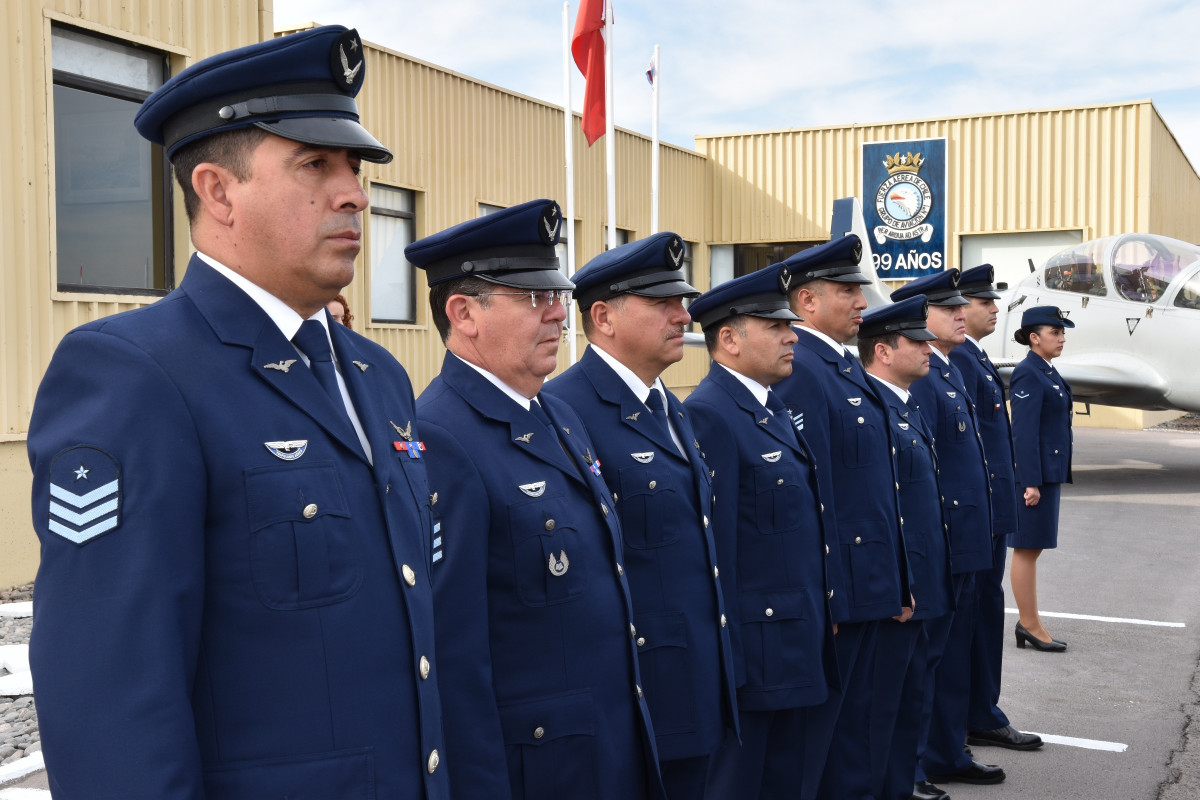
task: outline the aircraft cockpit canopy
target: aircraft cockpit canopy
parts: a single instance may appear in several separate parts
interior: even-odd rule
[[[1046,288],[1093,296],[1108,296],[1111,292],[1127,301],[1150,304],[1164,298],[1172,284],[1185,273],[1191,272],[1171,304],[1181,308],[1200,309],[1200,268],[1200,247],[1167,237],[1143,234],[1126,234],[1090,241],[1056,254],[1046,264],[1044,278]],[[1104,269],[1106,256],[1109,260],[1109,271]]]

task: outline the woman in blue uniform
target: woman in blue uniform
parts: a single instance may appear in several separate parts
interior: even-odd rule
[[[1020,615],[1015,630],[1017,647],[1022,648],[1028,643],[1037,651],[1063,652],[1067,643],[1052,638],[1040,619],[1037,602],[1036,563],[1043,550],[1056,548],[1057,540],[1061,483],[1071,483],[1072,434],[1071,430],[1072,394],[1069,385],[1050,363],[1064,350],[1065,329],[1074,327],[1058,307],[1036,306],[1023,311],[1021,327],[1014,333],[1016,341],[1031,348],[1029,354],[1013,371],[1011,381],[1012,432],[1016,459],[1015,477],[1017,488],[1023,498],[1018,510],[1019,530],[1009,535],[1009,545],[1012,549],[1011,584]]]

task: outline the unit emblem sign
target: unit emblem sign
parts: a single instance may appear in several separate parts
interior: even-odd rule
[[[865,143],[862,149],[864,216],[870,234],[874,265],[881,278],[889,279],[919,276],[944,269],[945,260],[945,187],[946,143],[945,138],[894,142]]]

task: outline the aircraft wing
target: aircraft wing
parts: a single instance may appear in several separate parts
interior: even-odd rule
[[[1168,385],[1164,377],[1142,360],[1123,354],[1112,353],[1102,354],[1093,353],[1083,358],[1059,358],[1053,364],[1069,383],[1076,400],[1099,404],[1156,410],[1176,407],[1166,399]],[[1009,381],[1016,359],[993,359],[1005,380]]]

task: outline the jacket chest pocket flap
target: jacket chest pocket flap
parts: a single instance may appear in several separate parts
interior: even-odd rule
[[[548,495],[536,500],[509,506],[508,511],[517,593],[522,603],[531,607],[540,607],[570,602],[582,596],[586,588],[588,543],[579,533],[572,521],[572,510],[561,495]],[[576,508],[573,513],[578,514],[583,510]]]
[[[278,610],[296,610],[332,604],[352,596],[361,584],[362,574],[358,544],[338,472],[332,462],[318,462],[301,467],[294,465],[250,469],[245,472],[251,574],[257,595],[266,606]]]

